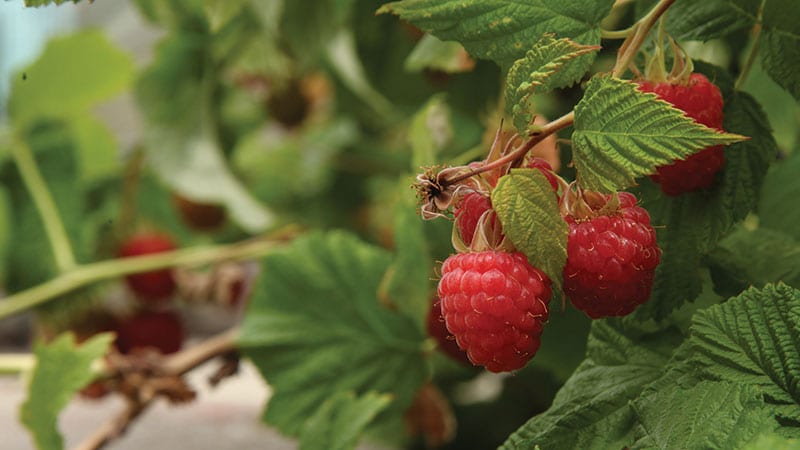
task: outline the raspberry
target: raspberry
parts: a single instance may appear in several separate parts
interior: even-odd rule
[[[558,183],[556,177],[552,171],[552,166],[545,160],[541,158],[536,157],[531,160],[528,165],[529,168],[535,168],[541,171],[545,176],[548,180],[553,190],[557,192],[558,190]]]
[[[224,207],[219,204],[196,202],[178,194],[173,194],[172,200],[184,223],[193,230],[202,231],[213,231],[219,228],[224,224],[226,217],[226,211]]]
[[[445,325],[444,319],[441,312],[441,302],[439,298],[435,298],[432,304],[428,315],[427,324],[427,333],[436,340],[438,344],[438,348],[452,359],[463,364],[471,364],[465,352],[459,348],[453,336],[448,331]]]
[[[634,194],[619,192],[620,208],[615,215],[595,217],[587,220],[577,220],[570,215],[565,218],[569,225],[566,265],[563,272],[565,292],[575,306],[592,318],[626,315],[648,300],[652,286],[655,269],[660,260],[660,250],[656,242],[655,230],[650,224],[650,217],[646,210],[637,206]]]
[[[183,330],[180,319],[173,311],[143,311],[132,317],[122,321],[118,324],[116,345],[120,353],[127,354],[147,348],[153,348],[164,354],[174,353],[180,350],[184,337]]]
[[[142,300],[146,302],[156,302],[168,299],[176,291],[176,284],[171,269],[163,269],[153,271],[133,274],[126,276],[126,281],[130,289]],[[129,239],[119,250],[118,256],[122,258],[151,254],[174,250],[176,246],[170,237],[159,234],[148,233],[137,235]]]
[[[535,354],[539,347],[543,324],[549,317],[548,305],[551,294],[551,282],[544,273],[530,265],[524,254],[488,250],[480,252],[456,254],[448,258],[442,266],[442,277],[438,286],[438,295],[442,299],[441,306],[447,329],[455,336],[458,346],[466,351],[469,359],[473,364],[485,366],[491,372],[511,371],[522,368]]]
[[[464,197],[454,209],[455,223],[458,228],[459,234],[464,242],[468,247],[471,244],[479,218],[488,210],[491,209],[491,202],[489,198],[477,192],[472,192],[464,196]]]
[[[648,81],[639,81],[639,89],[644,92],[651,92],[685,112],[687,116],[708,127],[722,131],[723,117],[723,100],[719,89],[702,74],[695,73],[690,76],[688,84],[653,83]],[[696,153],[683,160],[678,160],[668,165],[657,167],[657,173],[650,177],[660,185],[662,192],[671,196],[710,187],[714,181],[714,175],[724,166],[724,151],[722,146],[711,146]]]

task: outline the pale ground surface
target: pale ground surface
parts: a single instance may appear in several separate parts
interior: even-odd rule
[[[125,436],[105,448],[112,450],[155,450],[168,449],[217,450],[231,449],[244,450],[255,449],[286,450],[298,448],[296,443],[282,436],[277,432],[260,424],[259,419],[270,392],[252,364],[244,363],[240,374],[224,381],[216,388],[211,389],[205,379],[217,368],[212,362],[191,373],[188,377],[189,382],[198,393],[197,401],[181,406],[172,406],[160,401],[136,421]],[[78,444],[96,428],[120,411],[123,402],[115,398],[109,398],[99,401],[88,401],[77,398],[62,413],[59,423],[68,449]],[[0,450],[28,450],[34,448],[28,433],[18,422],[17,417],[19,405],[24,401],[25,380],[14,376],[0,376]]]

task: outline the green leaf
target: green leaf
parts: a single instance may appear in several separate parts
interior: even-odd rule
[[[412,156],[411,171],[417,171],[423,167],[433,165],[439,161],[438,155],[446,149],[453,139],[453,129],[451,124],[450,109],[442,95],[438,95],[431,98],[413,118],[409,130],[409,140],[411,144]]]
[[[395,259],[386,274],[380,290],[386,295],[380,298],[390,304],[396,305],[399,310],[412,318],[421,330],[425,330],[427,317],[431,308],[431,300],[434,295],[430,281],[433,276],[433,268],[431,252],[425,235],[424,224],[417,213],[418,205],[414,191],[408,187],[414,182],[404,177],[398,187],[400,191],[399,199],[394,208],[393,234],[396,253]]]
[[[300,450],[347,450],[355,448],[364,429],[372,420],[392,402],[392,397],[387,394],[381,394],[370,392],[358,397],[352,392],[340,392],[327,400],[319,408],[307,421],[300,436]]]
[[[638,439],[631,449],[670,448],[702,448],[725,449],[739,448],[763,432],[777,426],[765,405],[761,392],[752,386],[704,381],[686,389],[673,385],[657,390],[647,389],[633,404],[639,423],[636,433]]]
[[[79,3],[82,0],[25,0],[25,7],[36,7],[52,5],[60,5],[64,3],[71,2],[75,4]],[[88,0],[89,4],[93,2],[93,0]]]
[[[666,25],[668,30],[676,39],[687,40],[700,40],[705,41],[725,36],[733,32],[750,28],[756,21],[761,0],[705,0],[701,2],[694,0],[677,0],[666,15]]]
[[[558,393],[549,410],[534,417],[508,438],[501,450],[529,450],[538,445],[541,449],[566,450],[582,448],[617,450],[633,443],[634,413],[628,402],[637,397],[644,387],[661,376],[663,366],[667,363],[670,353],[681,338],[680,333],[673,329],[654,334],[646,334],[622,329],[617,320],[593,321],[586,358]]]
[[[778,84],[788,91],[796,100],[800,101],[800,58],[800,13],[794,0],[765,0],[763,14],[763,34],[759,49],[761,56],[761,62],[765,70],[772,78]]]
[[[715,381],[725,381],[742,386],[752,386],[760,389],[781,425],[780,434],[798,436],[800,432],[800,291],[781,283],[776,285],[768,285],[761,289],[752,288],[723,304],[714,306],[699,312],[694,318],[689,343],[692,354],[688,362],[697,368],[698,378]]]
[[[501,177],[492,193],[492,204],[503,226],[504,232],[517,249],[525,253],[532,265],[544,271],[553,282],[560,289],[563,269],[566,261],[566,247],[569,230],[568,226],[560,214],[556,197],[548,180],[538,169],[515,169],[508,175]]]
[[[241,12],[242,10],[249,1],[247,0],[205,0],[203,5],[206,13],[211,31],[215,33],[219,31]]]
[[[442,41],[430,34],[425,34],[405,60],[404,69],[410,72],[420,72],[426,69],[441,71],[450,74],[468,71],[473,66],[472,61],[466,58],[466,52],[460,43],[452,41]]]
[[[505,67],[510,67],[513,62],[520,58],[546,33],[553,33],[558,37],[565,37],[586,45],[598,45],[600,41],[600,21],[609,13],[614,2],[610,0],[577,0],[566,3],[558,0],[529,0],[522,2],[511,0],[406,0],[384,4],[377,12],[395,14],[443,40],[454,40],[460,42],[470,54],[479,58],[490,59]],[[570,63],[568,71],[572,73],[585,73],[594,59],[594,55],[586,55]]]
[[[117,174],[121,171],[122,166],[118,151],[118,145],[115,137],[104,123],[90,116],[76,116],[68,123],[75,139],[76,149],[78,154],[80,178],[82,182],[91,183]]]
[[[747,445],[741,448],[744,450],[800,450],[800,439],[792,439],[786,438],[774,433],[764,433]]]
[[[15,77],[12,83],[11,97],[8,106],[9,113],[17,126],[22,126],[36,119],[55,118],[69,118],[77,115],[88,114],[89,107],[100,101],[120,92],[128,86],[132,78],[134,66],[130,57],[113,45],[101,31],[81,31],[83,32],[51,40],[38,60],[23,70],[25,77]]]
[[[76,345],[73,334],[63,334],[48,344],[37,343],[34,349],[37,360],[28,389],[28,397],[20,410],[20,419],[32,434],[39,450],[59,450],[63,448],[63,439],[57,428],[58,413],[66,406],[74,394],[92,380],[94,375],[90,367],[94,361],[104,355],[115,336],[107,333],[94,336],[80,345]]]
[[[583,188],[605,192],[611,192],[635,185],[635,178],[655,172],[655,168],[686,157],[708,146],[729,144],[745,140],[744,136],[720,132],[701,125],[668,103],[657,98],[655,94],[639,92],[635,83],[608,76],[595,76],[587,85],[585,95],[575,108],[575,131],[573,135],[573,155],[578,181]]]
[[[343,231],[324,234],[317,233],[295,240],[291,246],[265,258],[261,277],[243,324],[239,342],[246,355],[252,359],[274,391],[264,418],[287,435],[297,435],[322,402],[338,392],[353,391],[359,394],[371,391],[393,394],[394,400],[387,413],[398,416],[409,406],[417,390],[428,374],[423,354],[424,336],[410,319],[386,308],[376,297],[379,284],[391,262],[391,256],[383,250],[366,244]]]
[[[798,224],[800,220],[800,208],[788,207],[793,205],[800,196],[800,179],[797,175],[800,171],[800,152],[795,152],[789,158],[774,165],[768,173],[762,189],[759,205],[759,222],[760,226],[784,232],[796,240],[800,240],[800,228]]]
[[[730,131],[752,136],[750,140],[732,145],[725,149],[725,165],[715,184],[710,188],[673,197],[663,195],[657,185],[647,180],[642,183],[642,202],[651,215],[651,223],[660,227],[657,232],[658,242],[663,251],[662,260],[657,269],[650,300],[635,311],[639,317],[662,320],[674,309],[695,298],[700,292],[699,266],[702,255],[713,249],[718,241],[729,232],[736,223],[744,219],[756,206],[760,188],[769,165],[778,151],[765,116],[757,102],[746,93],[737,92],[725,98],[724,127]]]
[[[782,281],[794,287],[800,288],[800,243],[791,237],[781,232],[763,228],[752,230],[740,227],[720,242],[718,247],[708,255],[707,261],[715,284],[715,290],[726,297],[738,294],[749,286],[762,287],[766,284]]]
[[[578,70],[564,70],[565,64],[583,55],[599,50],[599,46],[580,45],[566,38],[554,39],[553,34],[545,34],[525,55],[514,63],[508,72],[505,93],[505,101],[507,110],[512,114],[515,125],[520,134],[526,135],[533,119],[534,106],[532,95],[537,94],[543,94],[555,88],[571,85],[580,79],[585,72]],[[578,68],[567,66],[573,69]]]

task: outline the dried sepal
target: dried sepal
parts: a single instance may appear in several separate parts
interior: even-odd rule
[[[457,166],[442,169],[437,172],[435,167],[430,168],[417,176],[417,182],[414,186],[421,201],[420,213],[423,219],[428,220],[440,217],[447,217],[442,213],[450,208],[458,196],[467,191],[473,190],[478,191],[482,190],[481,182],[468,175],[475,170],[465,166]]]

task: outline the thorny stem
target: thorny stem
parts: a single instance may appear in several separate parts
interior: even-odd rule
[[[243,260],[263,257],[276,249],[280,242],[292,237],[296,230],[284,230],[270,237],[263,237],[226,245],[216,245],[196,247],[161,253],[128,258],[103,261],[76,267],[47,282],[4,298],[0,305],[0,319],[20,312],[51,300],[89,284],[130,274],[178,266],[196,266],[228,260]]]
[[[166,375],[180,376],[198,367],[208,361],[219,356],[226,354],[236,349],[237,337],[239,332],[238,328],[233,328],[227,331],[212,337],[197,345],[177,353],[165,359],[161,366],[162,372]],[[154,396],[144,401],[129,401],[125,408],[121,413],[104,424],[85,440],[72,450],[97,450],[105,446],[115,438],[123,434],[134,420],[144,412],[159,396]]]
[[[15,139],[10,146],[12,155],[25,185],[32,198],[34,205],[38,212],[42,222],[49,242],[52,249],[56,265],[61,273],[65,273],[76,266],[74,254],[62,220],[48,187],[38,167],[35,159],[29,146],[20,139]]]
[[[557,119],[546,124],[533,133],[531,137],[521,145],[513,151],[498,159],[490,163],[470,171],[452,179],[446,181],[450,184],[456,183],[481,173],[495,169],[504,165],[522,158],[537,144],[542,141],[550,135],[570,125],[574,122],[574,111],[573,111]]]
[[[765,6],[766,0],[762,0],[758,12],[756,22],[753,29],[752,45],[745,63],[735,83],[735,89],[739,90],[743,85],[749,75],[751,69],[755,62],[759,47],[760,37],[763,26],[762,22],[763,16],[763,11]]]
[[[676,0],[660,0],[658,4],[644,17],[634,26],[635,30],[633,34],[623,45],[615,66],[612,73],[615,77],[621,76],[625,71],[643,44],[650,31],[657,21]]]

